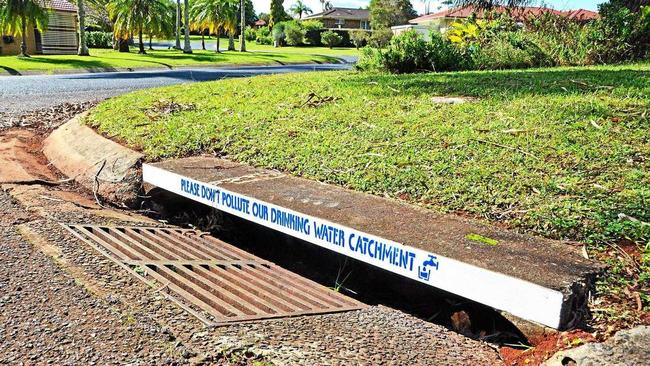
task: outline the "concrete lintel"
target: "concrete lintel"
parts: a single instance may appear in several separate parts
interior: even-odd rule
[[[573,247],[560,242],[518,234],[452,215],[441,215],[419,207],[338,187],[210,157],[196,157],[143,165],[144,182],[271,228],[406,277],[499,309],[524,319],[557,329],[571,327],[583,312],[592,279],[599,269],[595,263],[582,257]]]

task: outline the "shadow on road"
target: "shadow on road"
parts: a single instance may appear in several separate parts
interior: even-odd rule
[[[8,73],[13,76],[17,76],[22,75],[20,72],[12,68],[6,66],[0,65],[0,68],[4,70]]]

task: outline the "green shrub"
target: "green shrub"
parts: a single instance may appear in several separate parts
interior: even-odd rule
[[[385,51],[370,47],[363,48],[356,68],[360,70],[384,70],[396,73],[418,72],[425,71],[448,71],[470,69],[474,67],[469,53],[453,44],[439,32],[431,32],[431,38],[429,42],[425,40],[416,32],[411,30],[394,37]]]
[[[112,33],[108,32],[98,32],[92,31],[94,32],[86,32],[86,41],[87,47],[92,48],[103,48],[107,49],[112,48]]]
[[[377,29],[373,31],[371,37],[370,35],[369,44],[373,47],[378,48],[382,48],[387,47],[393,36],[393,32],[389,29]]]
[[[640,11],[634,12],[623,6],[618,2],[612,2],[601,5],[599,10],[602,17],[592,24],[589,40],[592,46],[590,54],[591,60],[596,63],[610,63],[636,60],[646,58],[650,52],[650,6],[641,7]]]
[[[285,41],[285,35],[284,31],[286,26],[286,22],[282,22],[275,24],[272,30],[272,38],[275,46],[280,47],[284,45]]]
[[[507,69],[537,67],[554,66],[555,62],[549,54],[537,44],[530,34],[524,31],[514,31],[510,32],[502,32],[495,35],[490,40],[479,47],[473,55],[473,68],[482,69]]]
[[[430,42],[429,57],[433,66],[433,71],[450,71],[472,69],[473,65],[471,58],[466,50],[458,48],[439,32],[430,32]]]
[[[382,59],[383,67],[389,71],[395,73],[408,73],[434,70],[434,66],[430,56],[431,44],[426,41],[414,30],[409,30],[397,36],[393,37],[387,50],[382,55]]]
[[[337,44],[337,46],[344,47],[352,47],[353,45],[350,38],[350,32],[346,30],[335,30],[333,31],[341,37],[341,41]]]
[[[290,22],[286,24],[284,31],[286,44],[293,46],[298,46],[304,43],[305,32],[302,28],[300,24],[296,22]]]
[[[261,27],[256,30],[256,37],[255,39],[256,43],[260,44],[269,45],[273,44],[273,39],[271,36],[271,31],[269,27],[267,26],[263,26],[265,27]]]
[[[305,33],[304,38],[305,43],[311,46],[322,46],[321,39],[321,33],[325,31],[322,22],[314,20],[306,20],[301,23]]]
[[[650,6],[640,6],[640,11],[633,11],[624,6],[622,1],[613,0],[600,6],[600,18],[594,21],[582,23],[561,16],[548,13],[531,20],[523,27],[506,13],[487,21],[470,18],[454,22],[445,35],[432,31],[430,41],[423,40],[411,31],[398,36],[388,43],[392,33],[387,29],[376,29],[367,43],[373,47],[386,50],[381,52],[364,51],[360,60],[359,69],[382,69],[397,73],[431,70],[438,71],[484,69],[505,69],[539,67],[584,65],[635,61],[650,57]],[[354,32],[353,40],[361,36]]]
[[[337,45],[340,44],[343,39],[340,35],[332,31],[326,31],[321,34],[321,42],[326,45],[330,48],[332,48]]]
[[[362,47],[359,58],[355,66],[356,70],[367,71],[374,71],[383,69],[383,63],[382,59],[381,50],[367,46],[363,48]]]
[[[357,49],[364,47],[367,43],[370,36],[368,31],[360,29],[356,30],[353,30],[349,32],[351,41]]]
[[[256,30],[249,26],[248,25],[245,29],[244,36],[245,34],[245,39],[248,41],[255,41],[257,37],[257,33]]]

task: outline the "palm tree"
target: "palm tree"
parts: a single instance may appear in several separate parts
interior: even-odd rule
[[[220,52],[220,36],[222,31],[226,31],[232,37],[237,25],[237,10],[238,0],[196,0],[193,4],[190,10],[191,15],[196,28],[194,29],[207,29],[210,34],[216,34],[217,38],[217,52]]]
[[[246,46],[245,42],[246,42],[245,36],[246,20],[245,5],[246,7],[246,0],[240,0],[240,47],[239,51],[242,52],[246,52]]]
[[[89,51],[86,44],[85,27],[85,17],[84,0],[77,0],[78,26],[79,30],[78,37],[78,56],[89,56]]]
[[[222,0],[223,2],[222,19],[223,17],[223,26],[224,30],[228,33],[229,39],[228,51],[235,51],[234,39],[234,35],[237,29],[237,18],[239,7],[240,0]]]
[[[137,34],[139,42],[139,54],[145,54],[143,35],[145,31],[150,31],[156,29],[164,23],[169,24],[162,20],[163,14],[169,14],[171,9],[167,0],[112,0],[107,7],[114,23],[114,35],[119,40],[125,41]]]
[[[149,50],[153,50],[152,41],[153,36],[164,38],[170,37],[173,33],[174,27],[174,13],[175,11],[173,2],[169,0],[162,0],[159,2],[155,3],[153,8],[150,11],[145,25],[146,31],[149,37]]]
[[[201,9],[195,2],[190,8],[190,26],[191,30],[195,31],[199,31],[201,33],[201,37],[202,49],[206,51],[205,42],[205,37],[206,31],[209,35],[210,31],[210,25],[205,19],[201,18],[199,14]]]
[[[296,3],[291,6],[289,10],[294,14],[300,17],[298,18],[301,19],[303,14],[311,14],[313,13],[312,9],[307,6],[302,0],[297,0]]]
[[[184,44],[183,53],[189,54],[192,53],[191,42],[190,44],[189,26],[190,22],[189,21],[189,2],[188,0],[184,0]]]
[[[48,11],[42,6],[43,2],[36,0],[5,0],[0,3],[0,29],[3,33],[22,37],[20,51],[22,57],[30,57],[27,53],[27,35],[28,27],[35,27],[42,33],[47,27],[49,16]]]
[[[173,48],[180,49],[180,35],[181,13],[181,9],[180,0],[176,0],[176,12],[175,33],[175,47]]]

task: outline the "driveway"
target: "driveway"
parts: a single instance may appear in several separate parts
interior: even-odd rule
[[[223,68],[192,68],[176,70],[158,70],[126,72],[91,73],[54,75],[14,76],[0,77],[0,116],[9,116],[55,106],[64,103],[80,103],[100,100],[136,90],[175,84],[215,80],[231,77],[241,77],[265,74],[349,69],[351,65],[341,64],[311,64],[307,65],[261,66]]]

